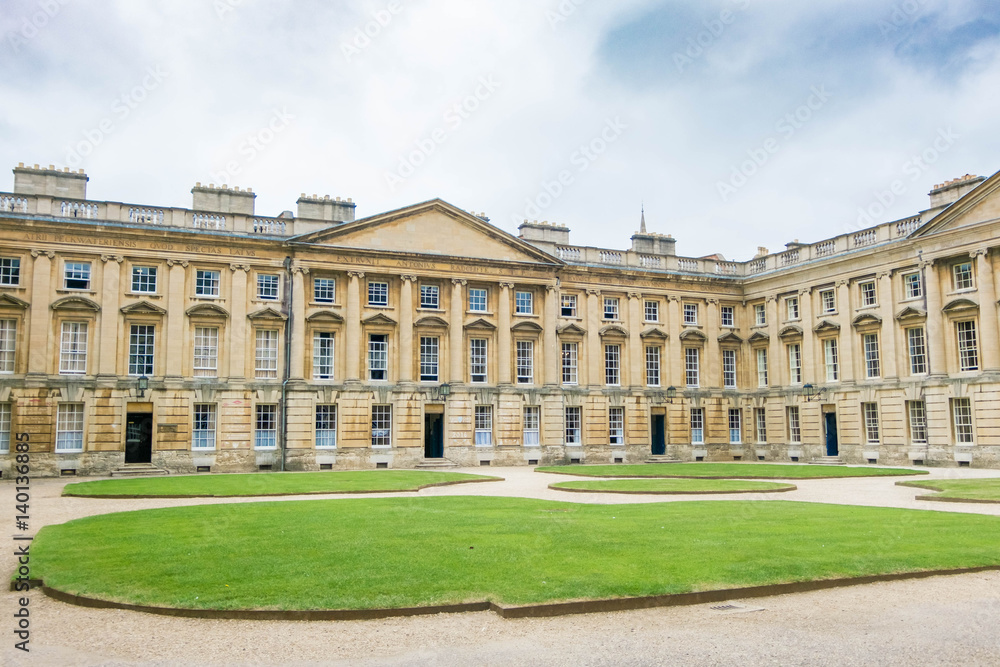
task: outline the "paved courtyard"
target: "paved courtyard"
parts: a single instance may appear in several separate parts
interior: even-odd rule
[[[350,622],[221,621],[170,618],[118,610],[93,610],[55,602],[37,591],[31,593],[31,654],[13,650],[10,628],[0,652],[0,664],[74,666],[111,665],[832,665],[1000,665],[1000,571],[869,585],[732,602],[732,609],[715,609],[719,604],[537,619],[504,620],[489,612]],[[894,486],[899,477],[797,480],[797,492],[707,497],[713,500],[760,498],[893,507],[1000,515],[1000,505],[941,503],[914,500],[924,490]],[[649,496],[567,493],[547,489],[548,484],[570,477],[535,473],[529,468],[474,468],[460,471],[501,476],[504,482],[430,488],[415,495],[498,495],[593,503],[669,502],[695,499],[699,496]],[[39,479],[32,482],[32,528],[108,512],[209,503],[256,502],[260,499],[170,499],[114,500],[60,497],[65,479]],[[1000,470],[932,469],[927,479],[999,477]],[[4,592],[1,617],[11,620],[16,595]],[[0,495],[13,505],[13,486],[5,481],[0,487]],[[14,570],[12,550],[4,550],[4,572]]]

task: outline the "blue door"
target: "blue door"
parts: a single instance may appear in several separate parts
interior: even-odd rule
[[[826,448],[828,456],[839,456],[837,429],[836,413],[825,413]]]

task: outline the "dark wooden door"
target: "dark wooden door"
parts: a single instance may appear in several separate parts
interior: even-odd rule
[[[152,415],[148,413],[128,413],[126,427],[125,463],[151,463],[152,438]]]
[[[659,456],[665,455],[666,450],[665,433],[665,415],[652,415],[652,441],[651,454]]]
[[[825,413],[826,447],[828,456],[839,456],[836,413]]]
[[[424,426],[425,438],[425,458],[443,458],[443,414],[425,414],[425,422]]]

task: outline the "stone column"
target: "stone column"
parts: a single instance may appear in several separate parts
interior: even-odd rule
[[[185,309],[185,279],[188,262],[180,260],[166,260],[169,268],[169,278],[167,300],[168,305],[167,326],[167,335],[173,349],[179,352],[167,356],[166,371],[165,375],[170,378],[179,379],[183,376],[184,342],[186,338],[184,330],[186,318]],[[230,349],[231,356],[237,354],[237,347],[244,343],[245,336],[237,338],[234,322],[233,344]]]
[[[48,299],[50,298],[51,262],[55,255],[52,251],[31,250],[31,255],[34,259],[32,270],[32,304],[30,308],[29,329],[28,339],[29,343],[29,356],[28,373],[44,375],[49,373],[49,357],[48,349],[51,319]],[[58,372],[58,347],[55,354],[54,372]]]
[[[943,331],[943,320],[941,298],[940,282],[937,269],[932,261],[921,262],[926,296],[927,314],[926,324],[928,364],[931,376],[942,376],[946,374],[946,350]]]
[[[977,266],[977,284],[980,297],[981,362],[981,369],[988,372],[1000,370],[1000,342],[998,342],[998,327],[995,285],[991,259],[988,248],[982,248],[970,253]]]
[[[463,287],[467,284],[467,280],[461,279],[452,279],[453,287],[452,291],[449,324],[449,335],[450,359],[449,378],[451,383],[463,383],[465,378],[463,361],[465,353],[464,330],[464,317],[465,307],[463,293]]]
[[[817,354],[815,337],[813,329],[814,322],[811,295],[811,289],[804,288],[799,291],[799,304],[801,325],[803,330],[802,364],[803,368],[803,384],[814,383],[821,379],[825,382],[825,374],[817,372],[816,363]],[[822,351],[818,352],[822,358]]]
[[[641,294],[637,292],[628,292],[628,328],[629,334],[628,357],[628,378],[622,378],[622,386],[641,387],[645,384],[645,380],[643,371],[644,359],[640,330],[642,325]],[[624,370],[626,365],[622,364]]]
[[[787,354],[779,336],[780,326],[777,299],[776,295],[766,296],[766,314],[769,337],[768,366],[768,384],[770,388],[789,385],[788,364]]]
[[[600,299],[601,292],[590,288],[587,292],[587,332],[586,336],[587,358],[587,384],[593,387],[598,387],[604,384],[603,352],[601,348],[601,340],[599,331],[602,313]]]
[[[852,321],[852,311],[850,293],[850,283],[846,280],[842,280],[837,283],[837,307],[839,315],[840,329],[839,343],[840,363],[840,375],[842,383],[853,382],[855,378],[854,359],[855,344],[858,339],[854,332]]]
[[[702,386],[708,388],[715,388],[722,387],[721,356],[718,339],[720,330],[720,311],[719,300],[715,298],[708,298],[706,306],[706,335],[704,367]]]
[[[346,374],[345,381],[350,382],[360,382],[361,335],[362,337],[361,320],[360,281],[366,274],[358,271],[348,271],[349,280],[347,294],[346,323],[345,321]]]
[[[95,347],[99,349],[98,374],[105,376],[117,376],[117,365],[119,334],[120,272],[124,257],[113,255],[101,255],[101,259],[104,264],[103,271],[103,285],[101,295],[101,311],[100,342]],[[162,331],[156,331],[155,336],[160,338],[155,344],[165,345]],[[122,343],[127,353],[128,338],[129,332],[126,331]],[[127,374],[127,368],[123,374]]]
[[[228,350],[229,360],[229,380],[242,380],[247,377],[246,364],[247,337],[249,329],[247,319],[247,277],[251,266],[247,264],[231,264],[230,269],[232,273],[230,309],[231,315],[229,325],[228,346],[220,339],[219,351]],[[220,376],[223,373],[220,358]]]
[[[401,275],[400,294],[399,339],[399,368],[398,377],[400,382],[412,382],[414,378],[414,355],[413,322],[414,315],[413,300],[413,284],[418,280],[416,275]]]
[[[559,287],[555,285],[547,285],[545,294],[543,326],[543,348],[542,353],[544,372],[544,385],[556,386],[561,384],[560,364],[561,356],[561,350],[557,335],[557,319],[560,307]]]
[[[288,361],[289,365],[289,379],[294,380],[302,380],[305,376],[305,365],[306,321],[305,317],[306,303],[305,277],[310,273],[308,268],[296,266],[292,270],[292,278],[293,282],[291,312],[288,316],[292,318],[291,336],[292,336],[290,351],[291,357]]]
[[[878,275],[879,312],[882,320],[881,333],[881,343],[882,379],[898,378],[896,352],[897,347],[896,334],[896,327],[893,309],[894,298],[891,272],[883,272]]]
[[[498,384],[511,384],[512,380],[511,357],[512,353],[511,348],[512,344],[511,333],[511,291],[514,287],[513,283],[501,282],[498,306],[498,333],[497,337],[498,355]]]
[[[680,333],[682,329],[681,316],[681,306],[680,297],[671,295],[668,299],[668,336],[664,357],[661,361],[661,368],[662,380],[667,387],[683,388],[683,372],[684,366],[681,351]]]

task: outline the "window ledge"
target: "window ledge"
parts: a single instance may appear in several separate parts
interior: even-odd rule
[[[538,319],[541,315],[534,313],[516,313],[512,313],[514,317],[525,318],[531,318]]]
[[[65,293],[72,294],[87,294],[96,295],[98,291],[91,289],[80,289],[62,288],[58,288],[54,291],[61,294]]]
[[[491,317],[495,314],[490,311],[479,311],[467,310],[466,313],[468,315],[487,316]]]
[[[431,312],[442,313],[446,311],[440,307],[436,308],[424,307],[422,306],[417,308],[417,312]]]
[[[335,307],[339,308],[341,305],[335,302],[317,301],[311,301],[308,305],[315,307]]]
[[[380,304],[366,304],[366,309],[377,310],[391,310],[395,307],[387,304],[378,305]]]
[[[157,293],[137,292],[129,291],[124,292],[124,296],[128,297],[148,299],[153,299],[155,300],[163,298],[161,294]]]

